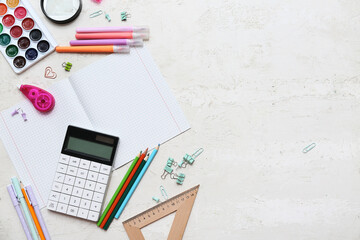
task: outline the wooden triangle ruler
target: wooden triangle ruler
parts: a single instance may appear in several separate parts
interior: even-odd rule
[[[123,222],[124,227],[128,235],[130,240],[145,240],[145,239],[140,229],[174,212],[176,212],[176,214],[167,239],[170,240],[182,240],[186,226],[200,185],[198,185],[181,193],[137,215]]]

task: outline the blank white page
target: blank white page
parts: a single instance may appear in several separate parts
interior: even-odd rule
[[[20,179],[25,185],[30,184],[32,186],[40,207],[44,207],[47,202],[59,159],[65,135],[68,125],[73,125],[85,128],[91,129],[92,127],[68,79],[64,79],[50,87],[49,92],[52,93],[56,101],[54,109],[48,113],[41,113],[35,109],[29,100],[23,101],[11,108],[0,112],[0,136],[9,155],[16,169]],[[20,114],[13,116],[10,114],[17,108],[21,108],[27,115],[28,121],[24,122]]]
[[[132,48],[130,54],[112,54],[82,69],[71,76],[70,81],[95,130],[117,136],[121,139],[120,140],[114,165],[114,168],[118,168],[133,159],[139,152],[147,147],[152,148],[174,137],[190,128],[188,123],[180,107],[148,51],[144,48]]]

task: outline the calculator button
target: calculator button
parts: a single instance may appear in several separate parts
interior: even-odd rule
[[[66,212],[68,205],[61,203],[60,202],[57,206],[56,211],[63,213],[67,213]]]
[[[85,199],[81,199],[80,206],[81,208],[88,209],[90,208],[90,201]]]
[[[106,185],[99,183],[97,183],[95,189],[96,192],[105,193]]]
[[[88,215],[88,213],[89,211],[85,209],[80,208],[77,215],[78,217],[86,219]]]
[[[93,195],[93,191],[85,190],[84,191],[82,197],[83,198],[89,200],[91,200]]]
[[[87,178],[88,180],[97,181],[98,176],[99,174],[95,172],[91,171],[89,171]]]
[[[90,210],[92,210],[90,211],[100,212],[101,204],[102,203],[95,202],[91,202]]]
[[[68,175],[76,176],[76,175],[78,168],[71,166],[69,166],[66,173]]]
[[[47,209],[48,208],[50,210],[56,211],[56,208],[58,203],[53,201],[48,201]]]
[[[88,215],[87,219],[93,221],[97,221],[99,216],[99,213],[97,212],[89,211],[89,215]]]
[[[65,177],[64,183],[71,185],[74,185],[75,177],[67,175]]]
[[[111,166],[103,164],[101,164],[100,170],[100,174],[101,173],[109,175],[111,170]]]
[[[61,193],[63,194],[60,195],[59,202],[61,203],[68,204],[70,200],[70,196],[66,194]]]
[[[66,173],[67,167],[68,166],[60,163],[59,163],[57,167],[57,172],[62,173]]]
[[[70,157],[69,165],[71,166],[78,167],[80,163],[80,158],[72,157]]]
[[[69,162],[70,156],[68,155],[61,154],[60,158],[59,163],[68,164]]]
[[[80,177],[86,179],[88,172],[88,170],[82,169],[80,168],[79,170],[78,168],[77,177]]]
[[[79,197],[71,196],[69,204],[75,206],[77,206],[77,208],[80,204],[80,198]]]
[[[73,206],[69,206],[67,210],[67,214],[69,215],[76,216],[78,211],[78,208]]]
[[[95,162],[91,162],[90,166],[90,170],[92,171],[99,172],[100,168],[100,163]]]
[[[58,201],[59,199],[60,193],[59,192],[51,191],[49,199],[50,200],[54,201]]]
[[[85,184],[85,181],[87,180],[80,178],[76,178],[75,182],[75,186],[77,187],[84,188]]]
[[[96,192],[94,192],[94,195],[92,200],[98,202],[100,202],[101,203],[103,199],[104,195],[104,194]]]
[[[62,188],[61,193],[63,193],[71,195],[73,188],[73,186],[64,184]]]
[[[81,159],[79,167],[85,169],[87,169],[88,170],[90,166],[90,161],[83,159]]]
[[[85,189],[92,190],[96,189],[95,188],[95,185],[96,183],[92,181],[87,180],[85,184]]]
[[[62,183],[54,182],[52,188],[53,191],[60,192],[62,188],[63,183],[62,185]]]
[[[72,194],[73,195],[77,197],[81,197],[83,192],[83,189],[82,188],[74,187]]]
[[[55,180],[54,181],[58,182],[63,183],[65,176],[65,174],[59,173],[57,172],[55,176]]]
[[[106,184],[108,181],[108,176],[103,174],[99,174],[98,180],[97,181],[101,183]]]

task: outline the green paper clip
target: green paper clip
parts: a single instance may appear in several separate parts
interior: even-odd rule
[[[98,10],[100,11],[97,11],[89,15],[90,18],[93,18],[101,15],[102,13],[103,15],[103,11],[102,10]]]
[[[72,64],[69,62],[65,62],[61,65],[66,69],[64,70],[69,72],[72,67]]]
[[[315,148],[316,144],[314,143],[313,143],[309,145],[303,149],[303,153],[307,153],[308,152],[314,148]]]
[[[166,201],[168,198],[167,192],[166,192],[164,187],[163,187],[161,184],[160,189],[162,195],[165,199]]]

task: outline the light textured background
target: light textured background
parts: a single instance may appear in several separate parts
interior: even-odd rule
[[[128,24],[148,24],[152,30],[148,47],[191,124],[192,129],[162,146],[160,151],[132,198],[121,218],[124,220],[154,205],[151,196],[161,196],[157,188],[163,183],[170,197],[197,184],[202,184],[183,239],[293,239],[360,239],[360,100],[360,2],[352,0],[286,1],[249,0],[239,1],[235,0],[117,1],[104,0],[100,5],[85,0],[82,15],[74,22],[63,27],[44,21],[60,45],[65,45],[74,37],[75,27],[84,26],[124,25],[120,20],[120,11],[127,10],[132,16]],[[8,108],[21,99],[15,84],[28,83],[46,87],[70,74],[61,69],[62,61],[73,62],[73,72],[102,57],[98,55],[62,54],[54,53],[21,75],[15,75],[4,60],[0,57],[0,109]],[[53,239],[128,239],[120,221],[115,221],[106,233],[90,223],[49,212],[45,208],[42,212]],[[16,173],[4,148],[0,144],[0,239],[23,239],[24,235],[6,191],[6,186]],[[184,186],[178,186],[172,181],[159,179],[166,160],[170,155],[179,161],[185,153],[191,153],[201,146],[206,149],[192,167],[185,169],[186,178]],[[170,218],[145,228],[146,239],[165,240],[171,223]],[[127,166],[114,172],[106,202],[126,171]],[[89,19],[88,14],[100,9],[107,11],[113,20],[110,24],[102,17]],[[50,66],[59,74],[56,80],[44,79],[45,66]],[[303,154],[302,149],[313,141],[318,145],[310,153]],[[39,15],[43,18],[37,1],[31,0]]]

